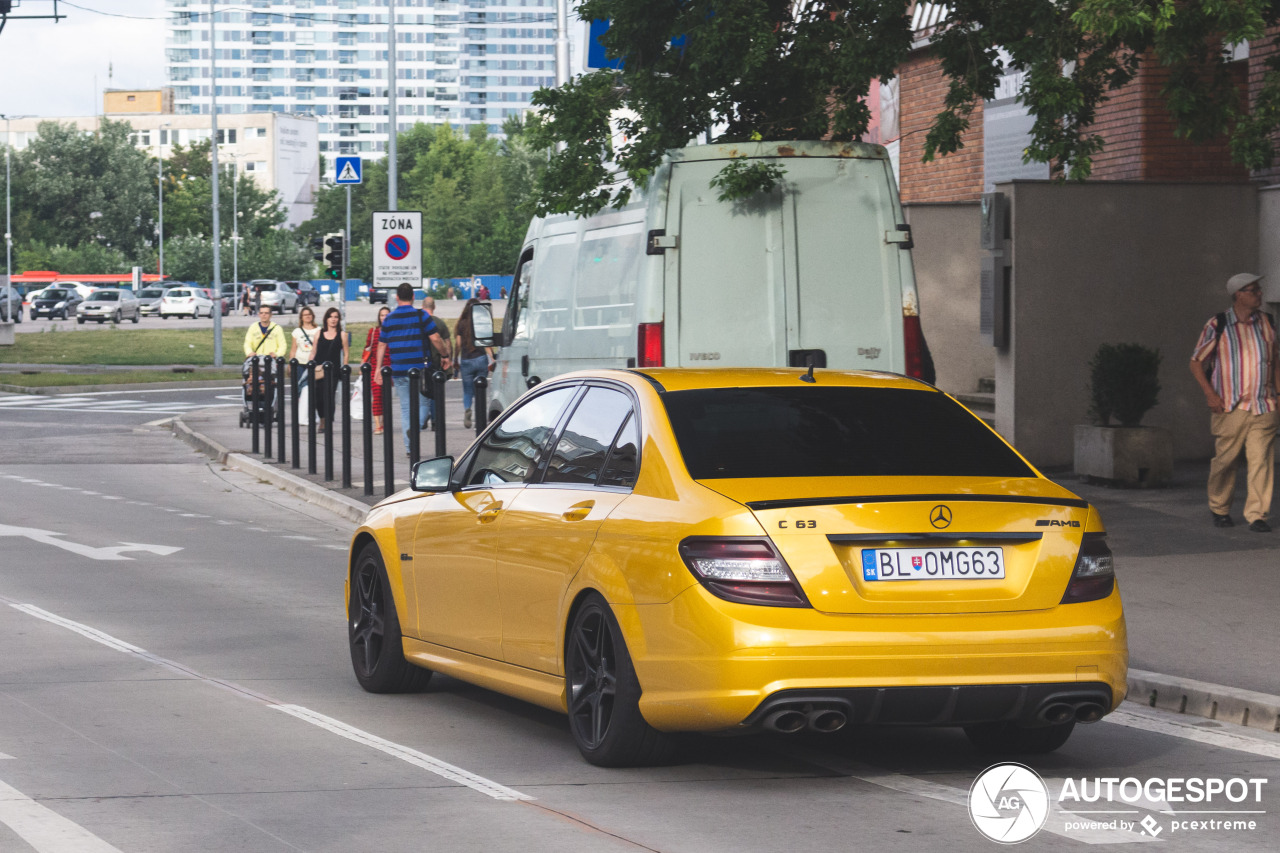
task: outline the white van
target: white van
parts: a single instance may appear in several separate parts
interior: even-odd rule
[[[854,143],[776,142],[689,147],[671,152],[645,192],[621,210],[610,209],[590,217],[552,216],[533,220],[522,248],[500,340],[502,348],[491,391],[491,413],[507,408],[527,387],[569,371],[587,368],[665,366],[805,366],[892,371],[932,380],[933,368],[920,326],[909,230],[903,218],[887,152],[880,146]],[[782,186],[747,202],[721,203],[709,181],[734,157],[743,155],[771,161],[786,170]]]

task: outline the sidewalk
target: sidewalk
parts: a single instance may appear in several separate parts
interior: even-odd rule
[[[1204,491],[1208,462],[1178,464],[1171,487],[1159,490],[1128,490],[1089,485],[1064,474],[1060,482],[1096,506],[1107,528],[1126,609],[1130,649],[1129,700],[1172,710],[1280,732],[1280,669],[1275,660],[1280,642],[1280,529],[1270,535],[1250,532],[1237,514],[1244,492],[1242,481],[1237,490],[1236,528],[1224,530],[1212,526]],[[306,439],[303,435],[301,470],[250,455],[251,430],[238,428],[236,414],[224,408],[199,411],[175,420],[174,431],[201,450],[315,502],[323,503],[356,523],[384,494],[382,436],[375,436],[375,495],[364,496],[360,422],[353,422],[352,489],[340,489],[340,456],[335,449],[334,483],[306,473]],[[447,450],[456,458],[471,444],[475,431],[462,429],[461,383],[451,380],[447,386]],[[397,489],[407,486],[408,464],[397,429],[394,462]],[[421,459],[435,456],[434,433],[421,433]],[[317,450],[317,469],[323,473],[323,445]]]

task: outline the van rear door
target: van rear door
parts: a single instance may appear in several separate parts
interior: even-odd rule
[[[787,300],[785,295],[783,216],[782,193],[777,190],[742,203],[721,203],[709,181],[725,166],[724,159],[674,163],[670,184],[667,232],[678,234],[679,242],[675,254],[677,281],[671,281],[671,266],[667,268],[665,321],[676,328],[667,330],[665,360],[667,366],[705,367],[728,366],[774,366],[787,364]]]

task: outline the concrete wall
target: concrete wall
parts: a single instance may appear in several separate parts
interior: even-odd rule
[[[1250,185],[1099,182],[1080,185],[1017,181],[996,187],[1009,196],[1013,218],[1011,322],[1011,346],[996,355],[996,427],[1036,464],[1047,467],[1071,464],[1074,424],[1088,422],[1088,363],[1100,344],[1134,342],[1159,349],[1162,355],[1160,403],[1143,421],[1173,431],[1176,458],[1206,458],[1212,450],[1204,399],[1188,369],[1191,348],[1208,317],[1229,307],[1224,281],[1235,272],[1254,270],[1259,263],[1258,189]]]
[[[1272,314],[1276,313],[1277,304],[1280,304],[1280,184],[1259,188],[1258,198],[1260,246],[1258,267],[1253,272],[1265,276],[1261,283],[1265,301],[1271,304]]]
[[[915,275],[920,298],[922,326],[936,365],[938,387],[952,393],[971,393],[977,390],[979,379],[995,376],[995,349],[983,342],[979,333],[980,207],[977,201],[939,204],[919,203],[904,205],[905,214],[912,228]]]

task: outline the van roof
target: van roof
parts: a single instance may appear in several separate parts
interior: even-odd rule
[[[881,145],[852,142],[826,142],[809,140],[730,143],[690,146],[669,151],[667,158],[670,162],[725,160],[746,156],[752,158],[830,157],[841,158],[889,160],[888,151]]]

